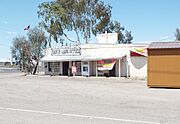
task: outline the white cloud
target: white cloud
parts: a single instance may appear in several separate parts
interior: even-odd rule
[[[169,36],[165,36],[161,37],[161,39],[167,39],[171,37]]]
[[[168,36],[164,36],[160,38],[160,41],[166,41],[173,40],[174,36],[168,35],[170,36],[166,35]]]

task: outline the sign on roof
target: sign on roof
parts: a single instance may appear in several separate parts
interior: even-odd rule
[[[74,47],[70,46],[72,47],[68,47],[56,48],[52,48],[51,51],[51,55],[54,56],[77,56],[81,55],[81,48],[78,46],[72,46]]]

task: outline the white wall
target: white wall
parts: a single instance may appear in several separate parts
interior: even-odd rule
[[[120,63],[121,67],[120,70],[121,68],[121,77],[127,77],[127,57],[126,56],[122,58],[121,61],[121,65]]]
[[[92,66],[91,67],[92,71],[92,75],[95,76],[96,76],[96,61],[92,61]]]
[[[130,77],[136,77],[143,78],[147,77],[147,57],[131,57],[130,60],[129,64],[130,66]]]
[[[103,43],[108,44],[116,44],[118,39],[118,33],[107,33],[107,32],[103,34],[97,34],[97,41],[98,43],[102,43],[105,44]]]
[[[116,60],[116,64],[114,65],[115,67],[115,76],[118,77],[119,77],[119,60]]]
[[[90,76],[94,75],[93,74],[94,68],[93,67],[93,63],[95,62],[91,61],[89,62],[89,66]]]

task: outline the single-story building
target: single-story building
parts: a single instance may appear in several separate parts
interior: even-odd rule
[[[8,59],[0,59],[0,66],[12,65],[13,64],[12,60]]]
[[[48,75],[67,75],[65,76],[76,74],[74,75],[81,76],[102,76],[123,77],[131,77],[146,78],[147,72],[147,48],[149,44],[112,44],[108,43],[102,44],[103,43],[97,44],[99,43],[95,44],[86,44],[82,45],[66,46],[59,47],[49,48],[46,49],[45,55],[41,60],[44,64],[45,74]]]
[[[149,45],[148,50],[148,68],[147,85],[150,87],[165,87],[176,88],[180,88],[180,42],[176,41],[178,42],[154,42]]]

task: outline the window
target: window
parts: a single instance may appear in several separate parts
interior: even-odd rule
[[[60,63],[58,62],[54,62],[54,72],[59,72],[60,70]]]
[[[58,62],[48,62],[48,71],[50,72],[54,71],[55,72],[59,72],[60,70],[60,63]]]

